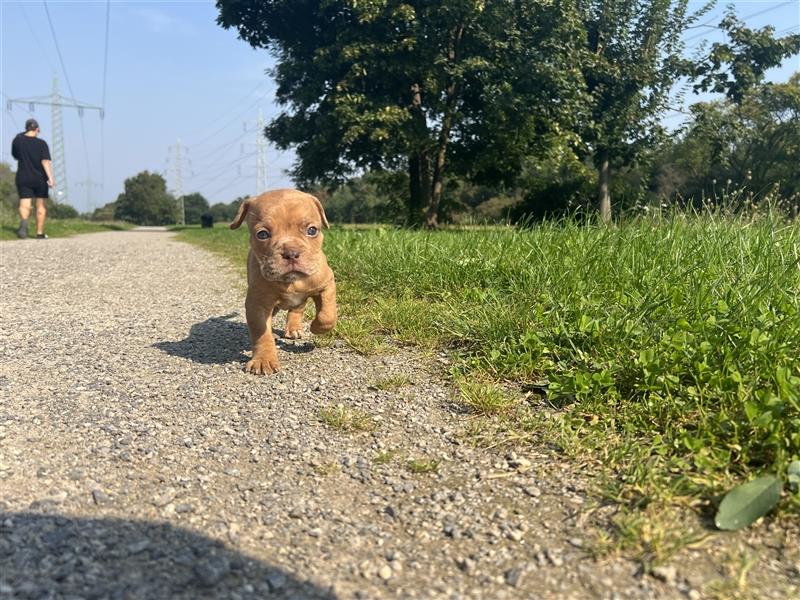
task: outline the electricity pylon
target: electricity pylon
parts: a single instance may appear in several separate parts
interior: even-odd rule
[[[56,201],[66,202],[68,195],[65,146],[62,107],[74,107],[78,109],[78,115],[81,119],[86,109],[99,111],[100,119],[104,118],[104,108],[61,95],[59,91],[58,78],[54,77],[51,95],[25,98],[9,98],[7,102],[7,110],[11,110],[14,104],[28,105],[29,112],[33,114],[36,105],[51,106],[52,112],[52,126],[53,130],[52,141],[53,152],[52,157],[54,176],[58,190],[60,190],[60,198],[57,193]]]
[[[173,166],[168,168],[167,172],[171,174],[172,184],[172,190],[179,203],[179,224],[185,225],[185,208],[183,194],[183,161],[188,159],[183,155],[184,149],[188,154],[188,149],[181,144],[179,137],[175,146],[169,146],[169,152],[174,154]]]
[[[256,166],[256,196],[266,191],[267,187],[267,163],[266,159],[267,141],[264,133],[266,122],[262,115],[260,108],[255,122],[256,130],[255,150]],[[250,146],[251,142],[246,142],[241,144],[241,153],[244,154],[246,146]],[[244,131],[248,131],[248,123],[244,122]],[[241,176],[241,166],[239,166],[239,173]]]

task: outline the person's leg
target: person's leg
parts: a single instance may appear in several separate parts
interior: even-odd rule
[[[37,235],[43,235],[46,216],[46,198],[36,198],[36,223]]]
[[[19,213],[21,222],[17,232],[18,237],[23,238],[27,237],[28,225],[29,216],[30,218],[32,198],[21,198],[19,202]]]

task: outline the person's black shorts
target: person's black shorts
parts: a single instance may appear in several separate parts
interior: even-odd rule
[[[17,191],[20,199],[27,198],[48,198],[48,187],[46,182],[39,184],[17,184]]]

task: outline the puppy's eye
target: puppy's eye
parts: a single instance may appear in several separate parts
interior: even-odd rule
[[[314,226],[310,226],[307,230],[307,234],[311,237],[315,237],[318,233],[318,229]]]
[[[256,237],[261,240],[265,240],[270,238],[271,236],[270,232],[266,230],[261,230],[256,233]]]

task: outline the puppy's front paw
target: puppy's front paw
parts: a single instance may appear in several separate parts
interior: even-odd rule
[[[276,373],[279,370],[280,364],[277,357],[271,356],[256,356],[245,364],[245,371],[248,372],[259,375]]]
[[[310,329],[312,333],[317,334],[323,334],[331,331],[334,327],[336,323],[336,319],[323,319],[315,318],[310,325]]]

